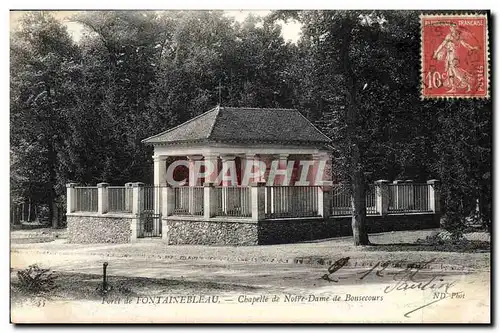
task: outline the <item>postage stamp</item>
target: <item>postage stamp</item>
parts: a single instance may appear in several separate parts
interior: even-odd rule
[[[490,87],[487,25],[489,10],[474,16],[422,16],[422,10],[308,10],[304,11],[120,10],[46,10],[10,11],[10,89],[9,128],[10,190],[9,233],[2,233],[11,248],[3,253],[9,269],[10,321],[15,324],[43,323],[184,324],[217,323],[270,324],[491,323],[492,317],[493,157],[493,91]]]
[[[488,35],[488,27],[487,16],[482,14],[473,14],[459,15],[421,15],[421,98],[489,98]]]

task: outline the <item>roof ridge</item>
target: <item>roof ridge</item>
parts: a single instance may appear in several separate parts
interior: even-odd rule
[[[190,123],[207,114],[214,111],[218,111],[218,106],[215,107],[203,113],[184,122],[174,127],[164,131],[160,133],[141,140],[142,143],[146,142],[146,141],[157,137],[172,131],[186,124]]]
[[[298,110],[295,111],[310,124],[317,132],[325,138],[329,140],[328,141],[332,142],[332,139],[330,138],[320,130],[308,119]]]
[[[213,122],[208,134],[206,138],[210,138],[215,127],[215,123],[216,124],[219,117],[220,110],[224,108],[217,104],[215,112],[216,110],[215,120]]]
[[[256,110],[278,110],[293,111],[297,111],[297,109],[291,108],[264,108],[246,107],[235,107],[229,106],[225,108],[235,109],[239,109]]]

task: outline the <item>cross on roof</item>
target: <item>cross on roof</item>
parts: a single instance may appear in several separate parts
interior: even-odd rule
[[[216,88],[218,91],[219,103],[217,104],[221,105],[221,92],[224,87],[224,86],[221,85],[221,80],[219,80],[219,84]]]

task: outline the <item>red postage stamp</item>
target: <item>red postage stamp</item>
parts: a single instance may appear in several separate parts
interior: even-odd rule
[[[421,98],[489,98],[489,72],[488,27],[487,16],[482,14],[474,15],[421,15]]]

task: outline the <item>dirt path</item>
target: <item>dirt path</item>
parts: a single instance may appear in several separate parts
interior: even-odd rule
[[[295,322],[307,321],[340,322],[352,320],[406,322],[418,322],[423,319],[448,320],[471,320],[477,316],[477,309],[481,307],[481,320],[487,320],[489,309],[489,274],[485,272],[468,274],[463,272],[442,272],[429,270],[421,271],[415,279],[415,283],[438,282],[450,284],[447,298],[405,317],[407,312],[433,301],[433,293],[445,291],[446,287],[440,287],[436,290],[397,290],[398,280],[395,275],[399,270],[389,269],[381,271],[364,268],[342,268],[330,276],[332,281],[321,278],[327,273],[327,267],[313,267],[309,265],[240,263],[219,263],[198,261],[160,260],[151,261],[126,258],[108,258],[109,282],[117,286],[125,282],[126,289],[133,291],[126,305],[127,296],[120,295],[112,299],[111,304],[94,296],[87,299],[58,299],[46,302],[42,305],[31,302],[13,306],[13,318],[38,321],[45,320],[91,322],[98,318],[106,322],[141,322],[152,320],[156,322],[181,322],[197,320],[208,322],[252,320],[263,322],[277,320],[281,316]],[[92,256],[63,256],[41,255],[28,260],[71,276],[67,288],[71,291],[75,288],[92,290],[100,282],[103,259]],[[177,300],[187,296],[194,297],[218,296],[217,302],[208,304],[172,304],[170,297]],[[29,263],[12,254],[13,270],[25,267]],[[464,295],[464,299],[451,299],[451,294]],[[371,297],[377,301],[359,300],[355,297]],[[61,310],[70,311],[70,315],[61,318]],[[464,313],[459,317],[451,316],[458,311]],[[278,302],[272,303],[273,297],[279,297]],[[437,310],[441,313],[440,317],[435,316]]]

